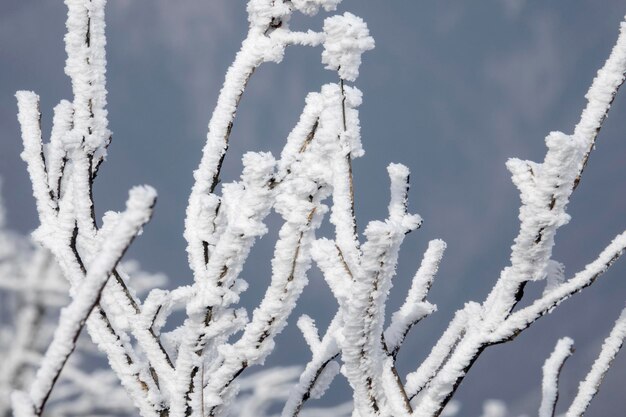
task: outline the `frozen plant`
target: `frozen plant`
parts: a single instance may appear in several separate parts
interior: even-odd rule
[[[51,254],[45,248],[37,247],[26,237],[8,230],[4,217],[2,202],[0,199],[0,370],[0,416],[9,417],[11,409],[10,395],[13,390],[23,388],[31,383],[56,327],[60,308],[68,302],[69,296],[68,292],[69,286]],[[77,342],[76,350],[60,378],[47,410],[47,415],[60,417],[86,415],[112,416],[133,415],[135,410],[116,376],[105,366],[99,353],[87,338],[81,337]],[[165,284],[165,277],[161,274],[149,274],[139,270],[137,262],[127,261],[124,266],[137,290],[142,293],[148,285]]]
[[[288,26],[292,14],[335,10],[339,0],[248,0],[248,33],[227,73],[209,124],[207,137],[187,207],[184,234],[193,281],[170,291],[154,289],[141,301],[118,266],[123,254],[151,216],[157,193],[147,186],[133,187],[124,213],[106,212],[100,227],[95,218],[92,188],[111,139],[106,112],[104,0],[67,0],[66,73],[71,78],[74,98],[56,106],[49,142],[43,145],[38,95],[31,92],[17,92],[25,160],[30,175],[41,223],[33,237],[53,254],[70,285],[71,302],[61,311],[59,324],[31,385],[12,394],[15,417],[40,416],[83,327],[103,353],[142,416],[194,417],[263,414],[276,391],[252,390],[259,410],[248,410],[236,402],[242,372],[265,362],[307,283],[307,271],[315,261],[337,301],[338,308],[329,326],[321,333],[313,319],[305,315],[297,321],[312,355],[285,401],[281,417],[304,415],[307,399],[321,397],[337,375],[344,375],[354,392],[349,412],[354,417],[441,416],[457,388],[480,354],[489,346],[510,341],[545,314],[592,283],[616,261],[626,246],[626,232],[618,235],[589,265],[567,280],[561,265],[552,259],[555,233],[570,220],[566,208],[587,164],[600,129],[626,71],[626,22],[611,54],[587,93],[588,103],[572,135],[554,131],[546,137],[547,152],[542,163],[511,159],[506,164],[521,195],[520,228],[507,266],[484,302],[468,302],[455,316],[430,353],[414,372],[403,376],[396,367],[396,357],[412,327],[437,310],[427,297],[447,245],[442,240],[431,240],[403,305],[386,320],[387,300],[395,274],[400,246],[408,233],[421,227],[422,217],[408,212],[409,168],[400,164],[389,164],[390,196],[386,219],[368,223],[361,237],[354,214],[352,162],[362,154],[358,108],[364,98],[355,86],[363,53],[375,47],[365,22],[349,12],[325,18],[322,31],[294,31]],[[254,71],[265,62],[281,62],[288,46],[322,46],[321,63],[338,74],[338,80],[308,95],[299,120],[287,138],[280,156],[251,152],[244,155],[241,179],[217,187],[239,102]],[[273,209],[283,219],[273,255],[271,280],[260,303],[251,313],[237,303],[247,285],[240,272],[256,240],[268,232],[265,219]],[[621,318],[572,406],[572,415],[582,414],[625,336]],[[556,401],[556,379],[566,352],[561,345],[545,367],[543,413],[549,413]],[[546,280],[546,291],[525,307],[516,309],[528,282]],[[162,331],[172,310],[183,307],[186,315],[184,323],[172,331]],[[327,216],[334,233],[333,239],[317,237],[316,231]],[[502,415],[507,412],[502,403],[486,402],[485,415]],[[342,407],[322,414],[346,415]]]

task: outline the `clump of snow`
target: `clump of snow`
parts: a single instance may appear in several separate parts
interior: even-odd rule
[[[322,63],[326,64],[326,69],[336,70],[341,78],[348,81],[355,81],[359,74],[359,67],[361,63],[361,55],[366,51],[373,49],[375,45],[374,39],[370,35],[366,24],[361,18],[347,12],[342,15],[337,15],[325,19],[323,29],[326,36],[324,43],[324,50],[322,54]]]
[[[291,9],[287,2],[281,1],[259,0],[250,0],[247,5],[248,19],[252,28],[267,28],[272,24],[277,23],[278,19],[287,19],[291,13]]]

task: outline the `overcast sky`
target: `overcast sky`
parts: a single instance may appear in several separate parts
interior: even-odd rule
[[[482,301],[507,262],[512,240],[517,233],[519,199],[504,165],[508,156],[541,160],[545,149],[543,139],[553,129],[571,133],[584,105],[584,95],[594,75],[609,54],[626,9],[626,1],[568,0],[529,2],[523,0],[427,1],[344,0],[340,7],[366,19],[377,47],[365,56],[357,86],[365,93],[361,112],[362,138],[366,155],[354,164],[357,217],[361,231],[370,219],[385,217],[388,190],[385,166],[392,161],[410,166],[412,183],[410,206],[426,220],[422,229],[410,235],[403,246],[392,302],[398,304],[430,238],[443,238],[448,244],[448,250],[430,297],[440,310],[416,329],[398,357],[402,374],[413,371],[453,314],[465,301]],[[226,0],[108,0],[108,78],[110,127],[114,134],[107,161],[100,172],[95,191],[97,213],[122,208],[129,186],[144,183],[152,185],[160,192],[156,215],[130,253],[149,270],[167,272],[175,285],[191,282],[182,236],[186,202],[206,132],[206,126],[226,70],[246,33],[245,1]],[[593,286],[563,305],[509,345],[490,348],[484,353],[461,386],[457,398],[464,403],[462,415],[478,415],[482,400],[495,397],[507,401],[516,413],[537,413],[540,367],[559,337],[573,336],[578,350],[565,367],[562,383],[561,406],[567,405],[626,300],[626,261],[621,261]],[[14,95],[17,89],[32,89],[41,95],[45,129],[49,132],[52,107],[62,98],[70,98],[69,82],[63,73],[64,59],[63,43],[65,8],[60,0],[1,0],[0,7],[0,165],[9,222],[16,229],[25,233],[38,225],[25,167],[19,156],[21,148]],[[589,262],[612,237],[626,228],[626,91],[616,99],[581,184],[570,205],[571,223],[559,232],[554,258],[565,263],[568,277]],[[254,74],[242,102],[225,165],[225,182],[238,177],[241,155],[248,150],[278,152],[298,117],[307,93],[336,78],[320,64],[320,49],[290,48],[282,64],[266,64]],[[593,417],[621,415],[626,405],[626,353],[621,353],[587,414]],[[275,229],[255,249],[243,274],[252,286],[244,300],[249,305],[257,301],[269,277],[269,263],[276,235]],[[299,310],[327,323],[335,306],[323,280],[314,269]],[[280,338],[270,364],[304,363],[309,354],[297,331],[290,327]],[[298,16],[292,23],[295,27],[320,29],[323,16],[312,19]],[[340,401],[346,383],[337,382],[327,401]],[[276,217],[269,222],[276,229]]]

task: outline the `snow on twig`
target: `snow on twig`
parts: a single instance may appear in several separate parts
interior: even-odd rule
[[[526,328],[540,317],[546,314],[572,295],[580,291],[591,284],[615,262],[623,253],[626,248],[626,232],[623,232],[614,239],[599,255],[596,259],[573,277],[547,293],[527,307],[513,313],[492,333],[491,337],[494,342],[499,341],[517,334]]]
[[[523,294],[524,287],[528,281],[544,279],[550,270],[552,252],[556,230],[570,220],[566,208],[572,193],[578,183],[599,129],[609,109],[612,99],[623,81],[626,70],[626,31],[622,22],[622,30],[610,56],[594,80],[587,96],[588,104],[573,135],[554,132],[546,137],[547,152],[542,164],[512,158],[507,164],[515,184],[519,189],[522,202],[520,210],[520,230],[512,248],[511,265],[503,270],[499,279],[473,319],[470,327],[465,329],[458,343],[440,345],[445,351],[432,350],[437,358],[445,357],[444,361],[433,360],[439,367],[431,368],[419,378],[419,383],[410,384],[409,392],[412,397],[422,388],[415,410],[421,415],[436,415],[445,406],[476,359],[488,345],[502,342],[520,332],[562,301],[591,283],[614,262],[623,250],[623,235],[621,235],[601,254],[600,258],[573,279],[548,292],[529,307],[511,314]],[[417,377],[409,375],[408,380],[416,381]],[[424,363],[431,363],[430,356]]]
[[[402,306],[392,315],[392,319],[389,326],[385,331],[385,337],[389,350],[395,354],[399,349],[411,327],[422,319],[436,310],[436,306],[424,300],[432,284],[445,250],[446,246],[445,242],[441,240],[434,240],[429,243],[428,248],[424,254],[421,264],[413,279],[411,287]]]
[[[95,306],[102,290],[112,271],[128,247],[143,225],[149,220],[156,195],[153,189],[145,187],[141,188],[137,187],[131,190],[126,210],[121,216],[106,240],[98,255],[91,264],[87,274],[72,302],[61,313],[61,317],[52,342],[47,350],[29,394],[36,414],[40,415],[54,385],[64,365],[75,347],[76,340],[89,315]]]
[[[92,340],[108,355],[109,362],[143,416],[199,417],[228,415],[233,410],[245,415],[266,416],[276,400],[286,400],[281,417],[332,412],[302,409],[308,399],[321,397],[341,370],[352,387],[354,403],[331,410],[339,416],[370,417],[443,415],[446,405],[481,352],[490,345],[508,341],[567,298],[587,286],[612,265],[626,247],[626,234],[619,235],[592,263],[569,280],[563,280],[563,266],[552,259],[556,231],[570,220],[566,210],[626,69],[626,22],[610,57],[587,93],[588,103],[572,136],[556,131],[546,137],[547,152],[542,163],[512,159],[506,164],[521,196],[520,229],[511,251],[511,261],[483,303],[468,302],[455,316],[425,361],[403,382],[394,360],[410,329],[437,308],[426,299],[445,249],[444,241],[431,240],[402,306],[393,315],[385,330],[388,297],[395,275],[399,251],[406,234],[422,225],[420,216],[407,214],[409,169],[401,164],[388,165],[391,193],[386,220],[369,222],[361,242],[356,217],[352,161],[363,154],[358,110],[363,96],[357,88],[345,84],[358,78],[362,54],[375,46],[365,21],[347,12],[325,18],[322,30],[291,31],[288,23],[295,11],[308,15],[335,10],[340,0],[248,0],[248,33],[228,70],[209,123],[207,136],[186,211],[184,234],[193,283],[170,291],[152,290],[142,304],[123,269],[115,265],[148,216],[152,191],[135,189],[126,214],[106,213],[102,229],[97,227],[93,197],[94,180],[110,141],[106,107],[105,0],[66,0],[68,11],[66,45],[66,72],[72,81],[73,101],[62,101],[55,109],[50,141],[44,145],[40,123],[39,97],[31,92],[17,92],[24,153],[41,222],[33,236],[53,253],[70,285],[71,304],[62,312],[60,324],[30,393],[15,392],[14,406],[17,417],[39,415],[85,321]],[[254,71],[265,62],[281,62],[288,45],[322,46],[322,65],[338,73],[339,81],[308,95],[302,115],[287,139],[279,161],[268,153],[246,153],[240,180],[217,187],[240,101]],[[337,312],[324,334],[320,334],[313,319],[303,315],[298,322],[312,357],[289,393],[286,385],[297,376],[296,370],[278,370],[246,380],[239,375],[268,357],[307,283],[307,272],[314,260],[337,301]],[[271,280],[262,302],[251,314],[236,305],[248,284],[240,275],[254,243],[267,232],[265,220],[273,208],[283,220],[273,255]],[[585,408],[623,337],[621,316],[580,393]],[[558,371],[567,353],[563,341],[544,367],[544,416],[554,412]],[[18,283],[0,280],[0,287],[37,299],[51,289],[30,282]],[[21,318],[26,325],[15,346],[31,347],[39,312],[29,308]],[[545,292],[527,307],[514,311],[529,281],[547,280]],[[172,312],[183,307],[187,316],[182,326],[163,332]],[[326,211],[334,231],[333,239],[315,237]],[[507,412],[499,403],[486,403],[484,416],[500,416]],[[234,402],[240,388],[249,402]],[[76,392],[72,386],[60,394],[69,399]]]
[[[560,374],[563,366],[568,357],[573,353],[573,339],[566,337],[559,339],[556,345],[553,352],[545,362],[543,366],[542,393],[542,398],[538,416],[541,417],[554,417],[555,409],[558,398],[558,383]]]
[[[604,341],[599,356],[593,364],[590,371],[579,385],[578,391],[573,401],[566,414],[567,417],[573,417],[582,416],[585,412],[591,401],[598,391],[600,385],[612,362],[621,348],[626,337],[626,308],[621,313],[609,335]]]

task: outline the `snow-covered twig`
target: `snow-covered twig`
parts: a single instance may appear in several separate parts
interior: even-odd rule
[[[36,415],[41,415],[43,408],[62,369],[73,350],[81,330],[90,314],[93,310],[110,275],[131,242],[151,216],[151,210],[156,198],[154,190],[145,187],[141,188],[137,187],[131,191],[126,210],[119,218],[113,228],[108,234],[98,255],[90,265],[88,272],[69,306],[62,310],[60,321],[52,341],[47,350],[34,382],[29,391],[30,400]]]
[[[432,284],[445,250],[446,246],[445,242],[441,240],[434,240],[429,243],[428,248],[424,254],[421,264],[413,279],[411,287],[402,306],[392,316],[391,323],[385,331],[385,340],[390,351],[395,356],[400,348],[411,327],[436,310],[436,306],[424,300]]]
[[[457,311],[446,329],[433,348],[428,356],[420,365],[416,371],[407,375],[406,380],[406,390],[411,400],[418,395],[437,374],[440,370],[465,334],[471,316],[477,313],[479,306],[475,303],[467,303],[464,309]]]
[[[553,352],[545,362],[543,366],[542,393],[542,398],[538,416],[541,417],[554,417],[555,409],[558,398],[558,383],[560,374],[563,366],[568,357],[573,353],[573,339],[565,337],[558,341]]]
[[[0,309],[3,322],[0,326],[0,398],[0,416],[9,417],[11,405],[10,396],[11,391],[28,387],[34,377],[34,370],[39,367],[43,353],[49,344],[56,326],[58,310],[69,302],[68,283],[63,276],[53,257],[46,249],[38,247],[25,237],[6,229],[2,215],[3,209],[0,200],[0,296],[2,300]],[[76,415],[110,415],[122,413],[130,416],[135,410],[114,373],[105,368],[99,367],[89,372],[80,369],[81,365],[98,359],[94,346],[84,338],[77,339],[76,350],[66,365],[46,408],[46,415],[61,417]],[[162,276],[148,274],[140,270],[136,262],[126,262],[123,266],[133,277],[132,281],[139,292],[145,290],[146,279],[151,285],[164,283]]]
[[[586,266],[584,270],[578,273],[572,278],[545,294],[531,305],[513,313],[496,329],[491,334],[491,342],[496,343],[517,335],[540,317],[548,313],[566,299],[590,285],[616,261],[623,253],[626,248],[626,232],[623,232],[614,239],[609,246],[604,249],[594,261]]]
[[[318,335],[312,333],[314,325],[309,317],[301,317],[298,323],[304,334],[308,334],[305,338],[309,344],[313,355],[312,359],[308,362],[297,383],[291,390],[281,414],[282,417],[295,417],[300,415],[303,406],[308,399],[312,397],[312,392],[319,379],[325,371],[326,367],[339,355],[340,351],[335,339],[335,333],[339,327],[342,318],[336,315],[331,322],[323,338],[320,341]]]
[[[312,16],[320,10],[333,11],[341,0],[248,0],[248,32],[226,76],[208,127],[207,137],[186,212],[184,233],[193,282],[170,291],[153,289],[142,304],[117,261],[147,216],[147,204],[122,239],[114,238],[131,214],[106,213],[101,229],[96,222],[93,195],[94,180],[110,141],[106,108],[104,0],[67,0],[66,72],[72,81],[73,101],[63,101],[55,108],[50,142],[44,145],[38,96],[30,91],[16,93],[26,161],[41,222],[33,237],[53,253],[70,286],[71,300],[29,395],[14,393],[16,416],[39,415],[85,321],[91,338],[107,356],[111,366],[143,416],[199,417],[228,415],[240,386],[237,379],[250,366],[262,363],[273,349],[276,335],[284,328],[307,282],[307,271],[314,260],[337,301],[338,310],[323,336],[307,315],[297,322],[313,355],[288,396],[268,387],[255,387],[252,401],[238,410],[243,414],[265,415],[273,399],[287,399],[282,417],[308,414],[302,407],[309,398],[320,398],[341,370],[354,391],[352,417],[439,416],[472,365],[487,346],[511,340],[540,317],[589,284],[610,267],[626,247],[626,232],[618,236],[592,263],[568,281],[563,280],[563,267],[551,258],[557,230],[570,220],[565,209],[586,165],[599,130],[626,72],[626,22],[610,57],[587,93],[588,103],[572,136],[555,131],[546,137],[547,152],[542,163],[512,159],[506,164],[521,195],[520,228],[512,249],[510,262],[483,303],[468,302],[455,316],[427,359],[403,382],[394,360],[411,327],[437,308],[426,299],[446,246],[442,240],[431,241],[402,306],[393,314],[386,330],[387,301],[395,275],[399,251],[406,234],[422,225],[420,216],[407,214],[409,169],[400,163],[388,166],[391,196],[386,220],[369,222],[361,240],[355,214],[353,160],[363,154],[358,110],[363,94],[351,84],[358,78],[362,54],[375,46],[364,21],[348,12],[325,18],[322,31],[291,31],[288,21],[296,11]],[[338,75],[338,82],[324,85],[319,93],[309,93],[301,117],[289,135],[279,160],[268,153],[246,153],[241,179],[217,187],[240,101],[254,71],[265,62],[280,62],[288,45],[323,46],[321,62]],[[261,304],[251,313],[236,306],[247,284],[240,275],[256,240],[267,232],[265,219],[274,209],[284,221],[274,251],[271,280]],[[524,308],[514,311],[529,281],[548,280],[544,294]],[[39,312],[32,309],[24,311],[25,330],[14,347],[30,348]],[[546,385],[544,414],[554,411],[556,378],[555,367],[546,365]],[[36,299],[49,288],[34,290],[35,284],[0,281],[0,286]],[[163,332],[171,313],[182,306],[187,316],[182,326]],[[333,239],[315,237],[326,212],[334,229]],[[277,372],[268,376],[282,388],[295,372]],[[503,415],[502,407],[493,406],[484,415]],[[71,386],[61,394],[70,399],[74,392]],[[145,191],[143,203],[153,198]],[[346,406],[334,411],[344,416]]]
[[[609,335],[604,341],[600,353],[585,378],[579,385],[578,391],[573,401],[566,414],[567,417],[573,417],[582,416],[585,412],[591,401],[598,391],[600,385],[612,362],[621,348],[626,337],[626,308],[621,313]]]
[[[25,150],[22,155],[27,163],[42,224],[35,233],[36,239],[52,251],[75,291],[85,273],[86,267],[96,255],[103,236],[96,227],[92,194],[93,183],[99,164],[103,161],[110,138],[106,115],[104,11],[105,1],[67,0],[68,12],[66,44],[67,55],[66,72],[71,79],[74,96],[73,103],[63,101],[56,108],[50,143],[44,148],[39,125],[38,97],[33,93],[21,92],[17,93]],[[151,391],[152,400],[158,401],[157,371],[165,382],[170,381],[167,355],[151,329],[138,327],[133,319],[126,321],[124,316],[140,315],[140,305],[125,283],[123,274],[114,269],[112,283],[106,286],[95,313],[87,324],[92,336],[106,352],[114,369],[145,410],[153,408],[144,392]],[[154,360],[154,369],[138,359],[121,322],[131,323],[130,329],[149,358]]]
[[[512,248],[511,265],[503,270],[499,279],[478,312],[472,319],[458,343],[442,345],[446,352],[437,352],[435,356],[446,358],[419,397],[415,410],[420,415],[437,415],[449,400],[479,355],[491,344],[501,342],[522,330],[570,295],[588,285],[611,265],[624,250],[622,234],[588,268],[573,279],[546,293],[543,297],[526,309],[510,314],[521,298],[526,282],[544,279],[551,261],[552,250],[557,229],[569,221],[569,216],[565,210],[571,195],[579,181],[600,127],[623,80],[626,70],[626,23],[622,21],[620,35],[607,61],[594,80],[587,96],[588,104],[573,135],[569,136],[559,132],[552,132],[546,139],[548,150],[542,164],[511,159],[507,165],[520,192],[522,203],[520,210],[520,231]],[[415,397],[417,390],[423,388],[421,384],[412,384],[409,394]],[[416,380],[415,376],[409,375],[408,380]],[[511,323],[520,323],[512,328]]]
[[[343,334],[345,341],[342,345],[342,358],[345,364],[347,377],[355,393],[355,403],[361,415],[366,416],[377,414],[385,405],[386,401],[383,393],[382,368],[385,357],[389,355],[381,341],[384,321],[384,309],[396,263],[400,245],[406,233],[418,227],[422,218],[406,214],[406,193],[408,189],[408,169],[400,165],[391,165],[388,169],[391,180],[391,199],[389,207],[389,216],[386,222],[371,222],[365,232],[367,240],[362,249],[363,253],[352,289],[353,293],[347,305]]]

